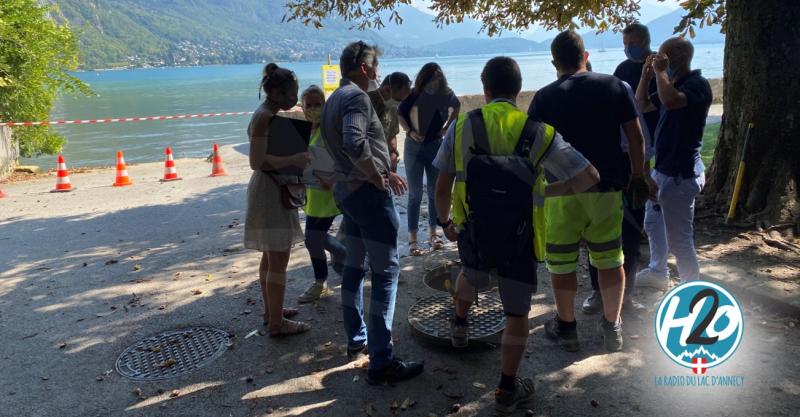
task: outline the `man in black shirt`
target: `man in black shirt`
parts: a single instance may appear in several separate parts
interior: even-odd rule
[[[624,217],[622,228],[622,239],[623,251],[625,259],[624,266],[626,277],[625,295],[623,303],[623,312],[636,314],[644,309],[643,305],[634,301],[632,297],[635,278],[638,271],[638,263],[641,256],[640,245],[642,235],[644,216],[644,208],[634,209],[625,198]],[[647,57],[653,53],[650,47],[650,35],[647,26],[639,23],[633,23],[623,30],[623,42],[627,59],[618,65],[613,75],[630,85],[631,89],[635,92],[639,84],[643,67]],[[587,314],[595,314],[602,311],[603,307],[598,284],[597,269],[590,265],[589,269],[593,291],[582,305],[583,312]],[[643,114],[645,124],[642,128],[647,130],[650,138],[654,137],[655,128],[660,114],[656,111],[651,111]],[[655,79],[649,83],[649,92],[656,93]],[[645,163],[649,165],[649,156],[646,151],[647,157]],[[646,144],[646,149],[650,149],[653,144]]]
[[[660,116],[655,135],[655,165],[651,176],[658,188],[655,201],[649,201],[646,208],[645,225],[650,245],[650,259],[648,268],[637,274],[637,285],[665,289],[669,287],[667,257],[670,252],[675,255],[679,274],[683,282],[699,279],[699,268],[694,244],[693,229],[694,202],[704,185],[704,167],[700,157],[701,144],[706,119],[712,100],[712,92],[708,82],[698,70],[690,70],[694,50],[692,44],[684,38],[676,37],[666,41],[660,46],[659,54],[647,58],[636,97],[643,111],[659,110]],[[657,94],[650,94],[645,87],[654,77],[657,83]]]
[[[575,31],[565,31],[556,36],[550,46],[559,79],[538,91],[529,109],[529,116],[554,126],[568,142],[589,160],[599,171],[601,181],[594,189],[571,196],[551,197],[545,199],[545,212],[547,228],[547,244],[546,265],[551,274],[557,313],[553,320],[545,324],[546,334],[557,341],[567,351],[579,350],[574,312],[574,300],[577,290],[576,272],[580,241],[585,240],[589,249],[590,263],[599,269],[599,285],[604,304],[604,313],[600,321],[607,351],[620,351],[623,345],[620,315],[624,286],[623,256],[620,241],[623,214],[621,190],[627,187],[635,191],[632,196],[637,200],[646,200],[647,186],[643,178],[644,162],[643,137],[635,105],[624,83],[616,77],[586,71],[588,56],[581,37]],[[627,136],[629,145],[629,157],[621,150],[621,126]]]

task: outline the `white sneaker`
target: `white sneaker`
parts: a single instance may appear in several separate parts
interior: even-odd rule
[[[669,278],[668,274],[660,274],[655,272],[648,268],[646,268],[637,273],[636,277],[635,286],[641,288],[651,288],[659,290],[667,290],[669,287]]]

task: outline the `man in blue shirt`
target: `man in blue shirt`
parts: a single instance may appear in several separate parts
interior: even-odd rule
[[[659,109],[660,117],[655,133],[655,167],[650,176],[659,189],[653,199],[646,204],[645,229],[649,237],[650,247],[649,267],[637,275],[637,286],[667,289],[669,285],[667,263],[667,257],[670,252],[675,255],[679,274],[682,281],[699,280],[699,270],[694,243],[693,228],[694,203],[704,184],[704,167],[700,157],[700,152],[705,122],[712,99],[712,92],[708,82],[698,70],[690,70],[694,49],[691,43],[684,38],[676,37],[663,42],[658,55],[649,56],[646,61],[636,95],[643,112]],[[657,94],[650,94],[646,87],[654,77],[657,85]]]
[[[403,380],[419,375],[423,370],[423,363],[399,360],[393,353],[392,328],[399,274],[399,262],[397,250],[399,219],[392,196],[404,193],[406,189],[405,181],[391,170],[390,153],[381,122],[366,91],[373,80],[377,79],[379,50],[375,47],[359,41],[346,46],[340,58],[340,65],[343,78],[340,86],[327,100],[321,115],[321,135],[333,159],[337,180],[333,190],[336,203],[343,213],[347,255],[342,277],[341,293],[344,325],[348,341],[348,357],[354,359],[368,351],[370,359],[367,377],[368,382],[374,385]],[[371,295],[368,323],[364,321],[363,288],[367,263],[371,270]]]

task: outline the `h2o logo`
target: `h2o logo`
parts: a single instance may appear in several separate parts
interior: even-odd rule
[[[692,281],[683,284],[669,291],[660,304],[655,319],[655,326],[657,339],[662,349],[673,361],[687,368],[710,368],[721,364],[735,352],[741,341],[743,330],[743,315],[740,306],[731,294],[719,285],[704,281]]]

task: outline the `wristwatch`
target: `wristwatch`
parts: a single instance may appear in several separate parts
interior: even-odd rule
[[[437,218],[437,225],[442,228],[445,229],[452,225],[453,223],[452,219],[448,219],[447,222],[443,223]]]

